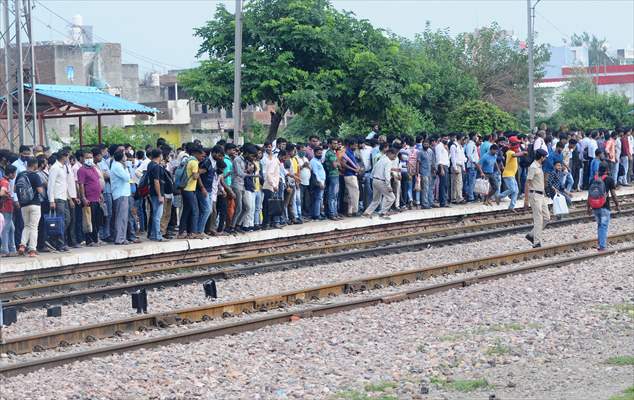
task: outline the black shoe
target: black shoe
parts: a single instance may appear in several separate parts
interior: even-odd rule
[[[535,244],[531,247],[536,248],[540,248],[542,247],[541,243],[537,243],[539,244]]]
[[[529,242],[534,243],[534,239],[532,235],[531,234],[527,234],[525,237]]]

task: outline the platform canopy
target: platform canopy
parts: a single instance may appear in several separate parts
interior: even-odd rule
[[[99,142],[102,143],[101,130],[101,116],[133,115],[155,115],[159,110],[109,94],[95,87],[87,86],[36,84],[35,93],[37,116],[40,121],[58,118],[79,118],[80,136],[80,144],[82,140],[82,117],[98,117]],[[0,102],[0,119],[7,119],[7,112],[6,97],[1,97]],[[24,84],[24,91],[32,92],[31,85]],[[24,117],[28,120],[32,119],[31,113],[27,113]]]

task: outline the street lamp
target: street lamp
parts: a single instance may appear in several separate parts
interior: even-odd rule
[[[534,71],[533,48],[534,26],[535,12],[535,8],[541,0],[537,0],[533,5],[531,0],[527,0],[527,20],[528,30],[527,28],[528,36],[528,55],[529,101],[529,116],[531,133],[535,127],[535,110],[534,87]]]

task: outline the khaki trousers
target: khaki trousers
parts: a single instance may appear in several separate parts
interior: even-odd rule
[[[351,176],[344,176],[345,187],[347,200],[347,206],[348,214],[355,214],[358,212],[359,200],[359,194],[358,179],[356,175]]]
[[[463,200],[462,191],[463,187],[462,176],[462,172],[457,172],[452,171],[451,176],[451,202],[462,202]]]
[[[164,197],[163,212],[160,223],[160,232],[163,236],[167,233],[167,229],[169,222],[171,218],[172,198],[170,198]]]
[[[544,225],[546,223],[550,220],[550,215],[548,207],[545,196],[537,193],[529,193],[529,203],[532,210],[533,222],[533,228],[532,233],[534,244],[541,244],[541,238]]]
[[[373,187],[373,197],[371,202],[364,212],[365,215],[371,215],[377,207],[381,204],[380,214],[387,213],[390,209],[395,200],[394,192],[392,194],[391,188],[389,184],[381,180],[373,179],[372,183]]]

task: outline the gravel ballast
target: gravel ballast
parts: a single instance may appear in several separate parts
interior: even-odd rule
[[[605,362],[613,356],[634,356],[632,323],[634,315],[634,277],[631,252],[567,266],[475,285],[423,298],[369,308],[267,328],[239,335],[112,356],[2,380],[0,384],[0,397],[4,399],[75,398],[123,399],[131,398],[312,399],[383,397],[401,399],[464,399],[485,398],[494,393],[501,399],[605,399],[632,384],[633,366],[615,366]]]

